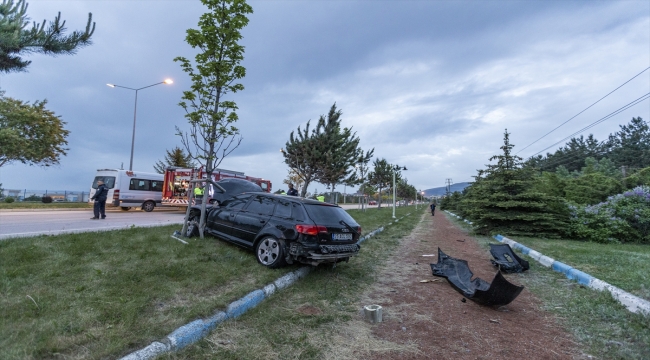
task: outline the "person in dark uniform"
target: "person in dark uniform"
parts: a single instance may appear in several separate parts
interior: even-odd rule
[[[108,187],[104,183],[102,180],[97,180],[98,187],[96,191],[91,200],[94,200],[94,206],[93,210],[95,215],[90,219],[101,219],[106,219],[105,210],[105,206],[107,198],[108,191]]]
[[[430,206],[432,216],[434,216],[434,212],[435,212],[436,205],[435,203],[431,203]]]
[[[289,189],[286,195],[293,196],[298,196],[298,192],[297,191],[293,186],[294,185],[290,183],[289,185],[288,183]]]

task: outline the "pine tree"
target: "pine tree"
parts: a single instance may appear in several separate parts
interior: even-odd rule
[[[568,213],[567,208],[562,199],[539,192],[534,191],[535,171],[529,167],[523,167],[522,158],[512,154],[513,145],[509,141],[509,134],[506,129],[504,136],[503,154],[491,157],[490,161],[498,160],[496,164],[486,165],[486,169],[478,171],[475,182],[468,191],[464,198],[462,206],[466,216],[473,221],[476,232],[483,234],[490,234],[499,233],[512,236],[521,235],[530,235],[554,237],[563,233],[568,221]]]
[[[650,166],[650,127],[640,116],[632,119],[628,125],[621,125],[619,132],[609,136],[607,146],[610,148],[609,157],[618,167],[625,166],[635,168],[644,168]]]
[[[316,181],[329,186],[333,194],[337,184],[352,183],[355,181],[355,166],[359,158],[363,155],[363,151],[359,147],[360,139],[353,133],[351,128],[342,127],[341,122],[342,111],[336,109],[336,104],[332,104],[326,119],[323,115],[320,117],[316,132],[320,134],[320,141],[324,142],[325,151],[321,159],[321,166],[318,167],[316,173]]]
[[[167,167],[193,168],[196,166],[192,160],[191,156],[185,153],[185,151],[177,146],[171,150],[166,150],[166,153],[164,161],[160,160],[156,162],[153,167],[156,172],[161,174],[165,173]]]
[[[54,56],[62,54],[75,54],[77,49],[92,44],[90,39],[94,32],[96,24],[92,22],[92,14],[89,14],[88,21],[85,31],[74,31],[69,35],[65,35],[65,21],[61,21],[61,16],[60,12],[47,27],[45,19],[40,25],[34,22],[31,29],[25,29],[29,24],[29,19],[26,14],[28,5],[24,0],[12,1],[14,0],[3,0],[0,6],[0,72],[24,71],[31,62],[21,59],[22,55],[33,53],[37,53]]]
[[[318,121],[316,128],[310,131],[310,120],[303,129],[299,126],[296,133],[291,132],[289,141],[285,143],[285,148],[281,149],[286,165],[300,177],[304,184],[301,196],[305,196],[306,190],[311,182],[317,181],[330,186],[333,192],[336,184],[351,183],[355,181],[354,172],[355,166],[364,155],[359,146],[359,139],[351,128],[345,128],[341,126],[341,111],[336,109],[336,103],[330,109],[327,116],[321,115]],[[374,149],[368,152],[364,156],[372,156]]]

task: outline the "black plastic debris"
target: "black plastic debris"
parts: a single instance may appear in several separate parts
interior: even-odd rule
[[[509,282],[502,276],[501,271],[497,272],[492,282],[488,283],[480,278],[476,278],[472,280],[473,274],[469,268],[467,261],[453,258],[447,255],[438,248],[438,264],[430,264],[434,276],[444,277],[448,280],[452,287],[466,298],[483,305],[496,306],[506,305],[513,301],[521,292],[524,287],[515,285]]]
[[[490,244],[490,252],[495,260],[491,260],[492,264],[498,267],[503,273],[520,273],[529,269],[529,263],[516,255],[508,244]]]

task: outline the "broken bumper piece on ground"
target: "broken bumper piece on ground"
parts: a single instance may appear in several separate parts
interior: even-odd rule
[[[453,258],[447,255],[438,248],[438,264],[430,264],[434,276],[444,277],[448,280],[452,287],[468,299],[483,305],[494,306],[500,306],[509,304],[520,294],[524,287],[515,285],[509,282],[502,276],[500,270],[496,274],[491,284],[479,278],[472,280],[473,274],[468,265],[467,261]]]
[[[508,244],[490,244],[490,252],[495,260],[491,260],[492,264],[498,267],[503,273],[520,273],[529,269],[529,263],[516,255]]]

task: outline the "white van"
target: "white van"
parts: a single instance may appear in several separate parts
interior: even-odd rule
[[[126,170],[108,169],[98,169],[90,190],[89,203],[93,202],[91,199],[94,195],[98,186],[97,183],[101,179],[109,189],[107,197],[107,206],[112,206],[119,207],[126,212],[132,207],[141,207],[143,211],[151,212],[156,206],[161,204],[164,174],[138,172]]]

